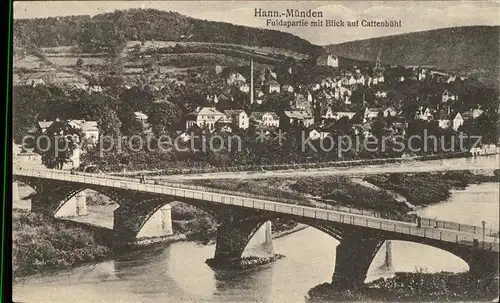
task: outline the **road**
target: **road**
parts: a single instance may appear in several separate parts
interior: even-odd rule
[[[499,154],[494,155],[474,158],[464,158],[420,161],[396,163],[388,164],[351,167],[335,167],[308,169],[267,171],[235,172],[205,173],[199,174],[168,175],[148,177],[149,179],[168,180],[177,180],[181,179],[185,180],[194,179],[256,179],[274,177],[296,177],[319,176],[333,175],[346,176],[363,176],[371,174],[396,173],[415,173],[444,171],[461,170],[490,170],[499,169]]]

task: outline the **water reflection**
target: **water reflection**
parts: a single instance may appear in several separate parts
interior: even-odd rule
[[[335,258],[335,251],[338,241],[318,230],[309,228],[274,241],[275,252],[285,254],[285,258],[267,266],[242,272],[231,272],[215,271],[205,264],[205,260],[212,257],[216,248],[212,245],[204,246],[189,242],[179,242],[171,245],[127,253],[113,260],[37,276],[30,277],[14,285],[14,299],[19,302],[70,302],[74,303],[103,302],[233,302],[303,302],[310,288],[322,283],[330,281],[334,270]],[[419,210],[422,215],[433,213],[442,215],[446,219],[470,224],[462,214],[469,214],[475,221],[477,216],[484,217],[488,222],[498,220],[498,184],[483,184],[470,187],[471,194],[452,195],[449,202]],[[468,269],[467,264],[462,260],[447,252],[416,243],[392,241],[393,264],[396,271],[414,271],[420,268],[427,268],[428,272],[443,271],[464,271]],[[377,268],[384,263],[385,252],[383,249],[378,252],[369,270],[369,277],[377,279]],[[475,198],[478,192],[491,192],[479,200]]]

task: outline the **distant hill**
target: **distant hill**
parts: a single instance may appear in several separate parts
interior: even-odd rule
[[[491,81],[498,78],[499,68],[499,60],[500,26],[472,26],[468,27],[458,27],[419,32],[360,40],[338,44],[324,46],[325,52],[331,52],[343,57],[374,62],[380,49],[382,50],[381,60],[382,64],[399,65],[409,65],[434,66],[438,68],[453,71],[471,72],[476,73],[478,77],[486,77]]]
[[[189,17],[173,12],[169,12],[151,9],[131,9],[97,15],[93,17],[87,16],[76,16],[33,19],[18,19],[14,21],[14,44],[20,46],[34,45],[38,47],[51,47],[76,45],[78,41],[86,36],[91,39],[106,39],[111,33],[122,37],[126,40],[155,41],[191,41],[236,44],[255,46],[282,48],[301,53],[309,53],[317,51],[320,47],[312,44],[306,40],[291,34],[273,30],[261,29],[235,25],[227,23],[202,20]]]

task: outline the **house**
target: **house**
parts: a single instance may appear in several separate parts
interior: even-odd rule
[[[96,121],[76,120],[68,120],[63,122],[66,123],[70,126],[78,130],[81,130],[83,134],[85,139],[91,139],[96,143],[99,138],[99,130]],[[47,129],[54,123],[54,121],[47,121],[39,121],[38,124],[41,133],[46,133]],[[59,119],[56,119],[55,122],[61,122]]]
[[[98,93],[103,92],[103,88],[102,87],[98,85],[93,85],[95,86],[90,86],[88,90],[89,92],[90,93],[94,93],[92,92]]]
[[[233,130],[233,120],[229,117],[225,115],[220,118],[214,123],[214,129],[224,132],[232,132]]]
[[[81,130],[83,134],[86,139],[92,139],[96,143],[99,138],[99,129],[96,121],[76,120],[70,120],[69,119],[68,124],[76,128]]]
[[[450,127],[451,126],[451,122],[449,118],[446,116],[442,116],[437,120],[438,122],[438,126],[443,129],[446,129]]]
[[[372,119],[377,117],[378,115],[382,110],[381,108],[370,108],[366,107],[364,113],[363,117],[367,120]]]
[[[362,75],[357,75],[354,77],[356,81],[356,84],[365,85],[365,77]]]
[[[306,111],[302,110],[301,111],[297,110],[293,111],[284,111],[284,116],[288,119],[290,124],[294,124],[301,125],[305,127],[309,127],[310,125],[314,124],[314,117]]]
[[[250,86],[246,83],[244,83],[239,86],[240,91],[244,92],[245,93],[249,93],[250,91]]]
[[[47,83],[42,79],[30,79],[25,82],[25,85],[27,85],[35,87],[39,85],[44,85]]]
[[[339,58],[337,55],[331,54],[324,54],[320,56],[319,56],[316,61],[316,64],[319,65],[332,66],[330,67],[338,68],[339,66]]]
[[[386,108],[383,112],[383,116],[386,117],[392,116],[393,117],[397,115],[397,111],[392,107],[390,107]]]
[[[429,108],[427,107],[424,111],[422,107],[420,107],[416,114],[416,119],[425,120],[423,121],[428,121],[432,120],[434,115],[433,111]]]
[[[326,137],[330,135],[330,133],[328,132],[326,132],[320,129],[319,130],[315,129],[314,129],[310,131],[308,137],[312,140],[316,140],[320,139],[322,140],[326,138]]]
[[[256,124],[263,126],[274,127],[279,127],[280,121],[280,120],[277,114],[273,112],[252,112],[250,116],[250,121],[251,121]]]
[[[218,111],[213,107],[202,107],[204,108],[199,108],[193,112],[189,113],[186,117],[186,129],[189,129],[195,125],[201,128],[206,126],[212,132],[215,128],[215,124],[218,120],[222,118],[226,118],[225,114]]]
[[[465,118],[464,118],[463,114],[459,113],[457,113],[453,120],[453,128],[456,132],[460,126],[465,122]]]
[[[294,102],[294,108],[300,110],[306,110],[310,108],[311,106],[311,102],[302,94],[296,94],[296,95],[293,102]]]
[[[273,80],[271,80],[266,84],[268,89],[268,93],[280,93],[280,89],[281,89],[280,85],[277,81]]]
[[[386,98],[387,96],[387,92],[385,91],[377,91],[376,93],[375,91],[375,96],[378,98]]]
[[[447,83],[455,82],[456,80],[456,76],[452,75],[450,75],[447,80]]]
[[[141,112],[134,112],[134,115],[136,119],[137,120],[141,123],[143,127],[146,127],[147,125],[148,116],[145,114]]]
[[[356,78],[354,76],[350,76],[348,80],[348,85],[355,85],[357,82]]]
[[[281,91],[286,92],[293,93],[294,91],[294,89],[292,85],[283,85],[281,89]]]
[[[238,85],[246,82],[246,80],[244,76],[239,73],[235,71],[230,71],[228,70],[227,72],[223,72],[222,74],[225,80],[226,84],[231,85]]]
[[[484,111],[480,109],[475,109],[471,111],[472,113],[472,118],[475,119],[482,115]]]
[[[16,164],[21,167],[25,168],[29,167],[30,168],[46,168],[43,164],[42,157],[40,154],[36,153],[32,150],[25,150],[27,151],[22,151],[17,154],[13,160],[13,164]]]
[[[230,119],[233,124],[237,125],[238,128],[243,129],[247,129],[249,126],[249,117],[245,111],[243,110],[225,110],[224,112],[226,116]]]
[[[338,112],[333,112],[333,113],[332,117],[337,120],[339,120],[344,117],[346,117],[350,120],[351,119],[355,116],[356,113],[355,112],[343,111],[336,111]]]
[[[449,90],[445,89],[442,94],[442,101],[443,103],[451,101],[457,101],[458,99],[458,95]]]

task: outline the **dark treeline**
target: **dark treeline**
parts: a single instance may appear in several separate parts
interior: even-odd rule
[[[169,12],[150,9],[133,9],[97,15],[93,17],[85,16],[75,16],[51,18],[23,19],[15,21],[15,41],[16,45],[45,47],[68,46],[78,44],[82,51],[104,51],[118,40],[131,40],[148,41],[152,40],[167,41],[186,41],[187,37],[192,41],[220,43],[242,44],[246,45],[276,47],[287,49],[302,53],[316,52],[320,47],[291,34],[276,31],[253,28],[226,23],[201,20],[192,18],[173,12]],[[92,43],[88,38],[93,37]]]

